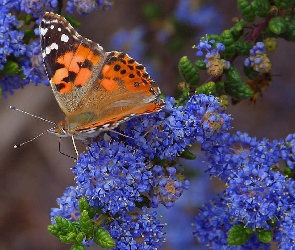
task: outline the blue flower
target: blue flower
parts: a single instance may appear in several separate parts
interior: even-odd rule
[[[4,66],[7,61],[7,57],[12,55],[16,57],[20,57],[19,56],[24,54],[25,52],[25,46],[24,46],[22,41],[24,34],[22,31],[15,30],[19,24],[19,23],[15,16],[7,12],[6,13],[1,11],[0,14],[0,70],[2,70]],[[0,11],[1,9],[2,5],[1,7],[0,5]]]
[[[197,49],[196,55],[199,56],[203,56],[204,52],[205,54],[206,52],[204,62],[206,65],[207,70],[208,74],[214,77],[218,77],[218,76],[222,75],[224,69],[228,69],[230,66],[230,62],[225,60],[221,58],[220,53],[221,52],[225,50],[225,45],[221,43],[215,43],[215,40],[211,40],[209,41],[206,36],[205,38],[202,38],[197,46],[194,46],[195,49]]]
[[[227,241],[228,233],[229,229],[237,223],[230,217],[230,209],[227,205],[227,200],[223,198],[221,194],[199,209],[199,213],[195,220],[194,226],[195,230],[194,233],[194,237],[201,243],[205,243],[208,248],[213,249],[230,249],[234,250],[239,249],[239,250],[248,249],[263,249],[265,250],[270,249],[270,244],[266,244],[259,241],[254,234],[245,244],[238,246],[230,246]]]
[[[295,216],[294,212],[295,198],[294,193],[295,195],[295,183],[293,179],[289,179],[288,181],[284,183],[285,190],[285,195],[282,200],[281,202],[284,204],[288,204],[288,209],[281,211],[280,215],[278,217],[277,225],[276,225],[274,233],[274,240],[278,243],[278,247],[281,249],[293,249],[294,247],[295,233]]]
[[[26,12],[24,13],[30,14],[36,18],[38,18],[43,15],[46,11],[51,12],[55,11],[57,9],[58,5],[58,0],[46,0],[48,1],[40,0],[23,0],[21,1],[20,2],[20,7],[21,11]]]
[[[78,14],[85,15],[89,14],[94,11],[98,10],[100,8],[103,10],[107,11],[108,10],[112,7],[113,3],[113,1],[111,0],[68,0],[67,3],[66,7],[66,11],[70,13],[71,15],[72,13],[73,15],[75,8],[78,13]]]
[[[157,214],[156,211],[149,215],[144,209],[144,213],[136,213],[132,215],[128,214],[123,214],[118,217],[111,222],[109,226],[109,231],[112,237],[116,242],[115,250],[128,249],[160,249],[164,240],[165,234],[163,231],[164,224],[156,218]]]
[[[226,197],[229,208],[229,215],[236,221],[242,222],[246,227],[254,229],[261,228],[270,230],[271,228],[268,222],[277,217],[280,213],[288,208],[283,202],[285,195],[284,183],[286,182],[286,178],[281,173],[272,171],[269,166],[258,163],[250,163],[239,168],[229,179],[225,197]]]
[[[286,137],[285,142],[286,143],[282,143],[281,149],[282,155],[282,159],[286,161],[288,167],[292,169],[293,171],[295,164],[295,134],[290,134]]]
[[[250,56],[245,59],[244,64],[245,67],[251,67],[256,71],[262,73],[268,73],[271,69],[271,64],[269,58],[267,57],[266,50],[264,43],[260,42],[257,42],[250,51]]]
[[[74,221],[80,216],[80,213],[78,205],[78,201],[79,197],[78,192],[76,188],[72,186],[70,186],[64,191],[63,196],[57,199],[57,202],[59,206],[59,208],[52,208],[51,210],[50,217],[52,218],[52,222],[55,223],[54,218],[57,216],[59,216],[69,220]]]

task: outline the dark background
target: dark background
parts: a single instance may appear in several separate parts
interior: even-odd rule
[[[50,87],[29,85],[23,89],[15,91],[15,94],[6,99],[1,99],[0,144],[0,249],[69,249],[70,247],[60,243],[57,239],[47,232],[47,227],[50,223],[49,215],[51,207],[56,207],[56,198],[60,197],[67,186],[74,185],[73,175],[69,169],[75,165],[72,159],[60,154],[58,150],[58,138],[52,135],[46,135],[18,149],[13,149],[13,145],[29,139],[47,129],[50,125],[26,115],[8,109],[12,105],[53,121],[63,120],[63,115],[56,102]],[[228,110],[234,117],[233,124],[234,128],[258,137],[266,137],[272,140],[286,137],[287,134],[294,132],[295,121],[294,116],[295,101],[293,97],[295,93],[294,84],[294,44],[279,40],[278,50],[270,55],[273,66],[272,71],[274,75],[272,84],[264,93],[263,99],[259,99],[255,105],[248,102],[244,102],[236,106],[230,106]],[[159,2],[167,12],[174,10],[177,0],[149,1],[128,0],[122,1],[116,0],[113,8],[108,12],[99,11],[85,17],[76,16],[82,24],[79,31],[82,35],[100,43],[107,51],[117,49],[110,46],[110,36],[119,28],[131,29],[146,22],[140,11],[144,3]],[[177,85],[181,80],[177,71],[177,64],[180,57],[186,55],[195,60],[195,51],[191,49],[192,44],[187,44],[183,50],[173,54],[161,69],[159,73],[162,78],[156,83],[165,95],[177,95]],[[235,0],[211,1],[219,10],[221,16],[216,16],[216,22],[222,22],[223,29],[232,25],[231,18],[238,14]],[[62,151],[75,156],[70,139],[62,139]],[[164,249],[182,249],[171,245],[167,242]],[[77,142],[81,153],[83,150],[83,143]],[[236,66],[244,61],[238,59]],[[168,212],[177,213],[177,210],[168,210]],[[199,34],[200,38],[206,34]]]

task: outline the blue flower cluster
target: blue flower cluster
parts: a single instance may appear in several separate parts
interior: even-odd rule
[[[268,57],[267,57],[265,45],[263,42],[257,42],[250,51],[250,57],[246,58],[244,62],[244,66],[247,67],[251,67],[256,71],[262,73],[267,73],[270,71],[271,67],[271,63]]]
[[[20,23],[16,17],[10,13],[10,8],[15,8],[17,5],[15,0],[6,5],[4,3],[0,4],[0,25],[1,23],[0,30],[0,45],[1,43],[0,50],[0,70],[4,69],[4,66],[7,61],[7,57],[12,56],[18,57],[25,53],[25,46],[21,43],[24,36],[24,32],[16,30]]]
[[[216,43],[216,41],[214,40],[209,40],[205,37],[206,38],[202,38],[197,46],[194,46],[195,49],[197,49],[196,55],[199,56],[203,56],[206,52],[204,62],[206,65],[207,70],[208,74],[214,77],[217,77],[222,75],[224,69],[228,69],[230,66],[230,62],[221,58],[220,53],[221,52],[225,50],[225,45],[221,43]]]
[[[227,201],[223,198],[222,193],[210,202],[204,205],[199,209],[199,213],[197,217],[195,217],[195,221],[194,225],[195,229],[194,236],[199,242],[204,243],[211,249],[227,249],[231,250],[262,249],[266,250],[270,249],[270,244],[261,243],[254,234],[244,245],[238,246],[230,246],[227,241],[229,229],[233,226],[231,218],[229,215],[230,209],[227,205]]]
[[[233,134],[225,133],[219,138],[216,137],[214,143],[208,143],[204,149],[209,163],[207,171],[213,176],[217,176],[223,180],[226,184],[226,190],[220,195],[221,199],[215,199],[211,205],[208,204],[204,209],[201,209],[195,225],[196,230],[195,235],[201,242],[213,244],[212,237],[219,235],[217,231],[221,224],[229,227],[225,231],[239,223],[255,231],[261,229],[268,230],[272,230],[273,224],[270,222],[278,220],[275,237],[279,245],[290,246],[281,249],[289,249],[295,238],[287,233],[295,222],[295,217],[292,217],[292,208],[295,204],[294,181],[283,175],[276,167],[282,158],[295,159],[292,150],[293,135],[288,136],[285,143],[283,140],[271,142],[265,139],[258,140],[249,136],[248,134],[237,131]],[[258,244],[257,238],[253,237],[246,244],[242,245],[240,249],[248,249],[250,242],[252,247],[256,244],[261,245],[255,249],[258,249],[269,246],[261,242]],[[218,241],[214,241],[215,246],[224,247],[228,245],[225,234]],[[218,209],[222,210],[224,216],[221,217]],[[213,221],[214,216],[211,214],[217,214]],[[212,228],[209,232],[208,227]]]
[[[98,142],[93,143],[88,152],[80,155],[76,165],[72,170],[74,174],[77,185],[75,189],[71,188],[66,190],[63,197],[59,199],[60,208],[52,210],[51,217],[60,216],[70,219],[77,206],[77,198],[86,197],[90,205],[96,208],[100,208],[103,213],[111,216],[114,221],[115,225],[122,224],[120,219],[135,213],[140,208],[145,206],[156,207],[160,204],[170,208],[189,186],[189,182],[184,178],[181,166],[174,162],[177,156],[193,143],[197,141],[201,143],[215,139],[214,134],[223,133],[230,128],[231,119],[220,106],[217,100],[213,96],[200,95],[192,96],[185,107],[181,106],[176,107],[174,99],[170,97],[166,98],[166,105],[164,110],[152,115],[136,117],[127,122],[124,131],[119,128],[116,133],[112,132],[109,138],[101,137]],[[163,238],[163,233],[155,231],[152,235],[159,235]],[[153,225],[154,230],[163,228],[159,225]],[[148,244],[144,240],[141,244]],[[221,124],[217,128],[216,123]]]
[[[97,10],[100,8],[106,11],[107,10],[108,10],[112,7],[113,3],[113,1],[111,0],[68,0],[67,2],[66,11],[72,14],[73,14],[75,10],[80,14],[83,15],[85,15]]]

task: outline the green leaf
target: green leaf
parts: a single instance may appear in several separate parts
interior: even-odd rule
[[[224,93],[224,82],[223,81],[219,81],[215,83],[216,92],[219,94]]]
[[[294,173],[293,172],[289,167],[285,167],[283,172],[284,174],[285,175],[290,178],[292,177]]]
[[[188,100],[190,91],[189,89],[185,89],[181,94],[176,101],[177,103],[177,105],[181,105],[183,104]]]
[[[110,235],[108,231],[102,228],[98,228],[95,230],[94,239],[95,243],[103,248],[111,248],[115,247],[115,243],[111,236]]]
[[[244,20],[240,20],[242,21],[237,22],[230,30],[233,36],[235,41],[239,39],[244,33],[244,28],[247,22]]]
[[[239,100],[251,98],[252,97],[254,93],[252,89],[242,80],[240,75],[238,71],[233,67],[230,67],[230,68],[224,71],[227,78],[224,82],[224,88],[227,94],[228,94],[235,99]]]
[[[184,80],[188,83],[194,86],[198,84],[200,79],[200,75],[198,71],[190,61],[187,57],[188,56],[183,56],[180,60],[178,65],[179,71]]]
[[[48,231],[53,235],[57,237],[60,235],[60,231],[57,225],[55,224],[51,224],[53,225],[49,225],[47,228]]]
[[[19,73],[20,69],[19,64],[13,61],[8,60],[10,61],[7,61],[5,65],[4,64],[3,72],[8,75],[12,76],[13,75],[17,75],[15,74]]]
[[[196,59],[195,66],[202,70],[206,70],[207,69],[206,64],[203,59],[198,59],[197,61]]]
[[[237,1],[238,5],[238,8],[240,11],[244,19],[249,22],[253,22],[255,19],[255,13],[250,3],[246,0],[239,0]]]
[[[227,79],[227,80],[237,82],[242,81],[242,79],[238,70],[235,69],[235,68],[231,66],[229,69],[225,69],[224,72]]]
[[[295,3],[295,0],[274,0],[275,5],[277,5],[277,7],[284,9],[292,8]]]
[[[251,4],[252,7],[255,12],[256,15],[262,17],[266,17],[270,14],[270,10],[271,6],[269,0],[253,0]]]
[[[221,34],[221,41],[225,46],[226,47],[227,47],[233,44],[235,40],[234,39],[234,38],[230,30],[224,30]]]
[[[28,14],[26,14],[24,18],[24,22],[26,25],[30,25],[30,24],[32,20],[32,16]]]
[[[81,212],[80,219],[80,227],[82,232],[85,233],[86,237],[89,238],[93,236],[93,232],[94,228],[91,218],[89,216],[87,211],[85,210],[81,211],[79,212]]]
[[[84,250],[85,249],[83,245],[81,244],[74,244],[73,246],[72,244],[71,250]]]
[[[197,158],[197,156],[191,152],[187,150],[183,150],[185,151],[181,152],[179,156],[182,158],[190,160],[193,160]]]
[[[224,59],[229,59],[235,55],[235,50],[236,52],[235,45],[236,44],[231,44],[233,45],[230,45],[224,48],[226,49],[221,53],[224,55]]]
[[[26,29],[24,32],[24,37],[27,38],[31,38],[36,37],[36,36],[33,29]]]
[[[60,235],[59,238],[62,242],[67,244],[72,243],[73,243],[77,240],[75,239],[76,237],[76,233],[72,232],[71,232],[66,235]]]
[[[215,43],[217,43],[221,41],[221,39],[219,35],[213,34],[208,34],[210,35],[205,35],[207,36],[203,38],[209,41],[211,40],[215,40]]]
[[[82,243],[82,242],[86,236],[83,232],[79,232],[76,236],[76,238],[75,238],[77,243],[83,244]]]
[[[79,210],[81,211],[85,210],[87,211],[90,218],[93,218],[95,215],[95,209],[89,205],[89,203],[87,201],[86,197],[82,197],[81,199],[80,197],[79,204]]]
[[[244,227],[245,226],[240,224],[232,227],[229,231],[227,241],[229,245],[239,246],[240,245],[244,244],[249,240],[252,235],[253,234],[249,234],[246,232],[246,228]]]
[[[238,55],[242,55],[244,56],[249,55],[249,52],[252,47],[253,46],[249,43],[244,41],[236,41],[234,44],[235,50]]]
[[[272,18],[269,23],[268,26],[271,32],[273,32],[273,33],[278,35],[284,33],[287,29],[287,24],[284,18],[280,17],[274,17],[276,18]]]
[[[256,233],[257,237],[261,242],[266,243],[270,243],[273,239],[273,235],[272,231],[268,230],[263,230],[261,231],[257,231]]]
[[[72,222],[64,218],[57,216],[55,218],[56,224],[62,232],[67,232],[65,233],[75,231],[75,228]]]
[[[195,93],[198,94],[215,95],[216,95],[216,91],[215,82],[211,81],[209,82],[208,82],[196,88]]]

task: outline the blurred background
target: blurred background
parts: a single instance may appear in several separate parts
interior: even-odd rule
[[[66,187],[74,184],[71,168],[75,165],[74,160],[60,154],[58,148],[58,138],[52,135],[45,135],[15,150],[12,145],[28,140],[49,128],[51,125],[28,116],[9,109],[10,105],[17,107],[55,122],[65,118],[56,102],[50,87],[30,85],[1,100],[0,143],[0,249],[24,250],[45,249],[67,249],[71,247],[62,244],[46,230],[50,222],[49,215],[51,207],[57,207],[56,198],[61,196]],[[150,74],[165,95],[179,96],[177,86],[182,80],[178,72],[177,65],[180,58],[186,54],[193,62],[197,59],[191,45],[197,44],[200,38],[206,34],[213,33],[219,34],[223,30],[232,26],[232,18],[238,14],[235,0],[220,1],[182,0],[164,0],[160,1],[134,0],[120,1],[116,0],[111,10],[106,12],[100,11],[94,12],[87,16],[75,16],[81,23],[79,30],[80,34],[99,43],[107,50],[124,50],[147,67]],[[273,80],[270,86],[257,101],[255,105],[247,101],[228,108],[234,119],[232,124],[235,129],[260,138],[265,137],[271,140],[283,138],[288,134],[294,132],[295,124],[294,110],[295,104],[295,90],[293,81],[295,74],[293,62],[295,55],[294,44],[279,40],[277,51],[270,54],[272,65]],[[208,176],[202,173],[203,160],[200,156],[194,161],[182,161],[183,166],[198,171],[198,176],[188,176],[192,186],[172,209],[159,208],[159,212],[163,217],[163,221],[168,223],[167,230],[167,241],[162,249],[207,249],[203,246],[197,245],[192,236],[193,227],[191,225],[197,212],[197,207],[209,200],[216,192],[222,191],[223,186],[217,181],[209,180]],[[160,11],[158,21],[151,22],[148,18],[147,5],[158,4]],[[62,139],[61,146],[63,152],[75,156],[71,139]],[[180,29],[186,39],[178,39],[171,24],[171,18],[176,18],[181,24]],[[235,66],[242,68],[244,58],[235,61]],[[77,142],[81,153],[85,147],[82,143]],[[208,76],[204,75],[201,81],[206,81]],[[195,145],[195,152],[200,151]],[[187,5],[191,11],[187,12]]]

